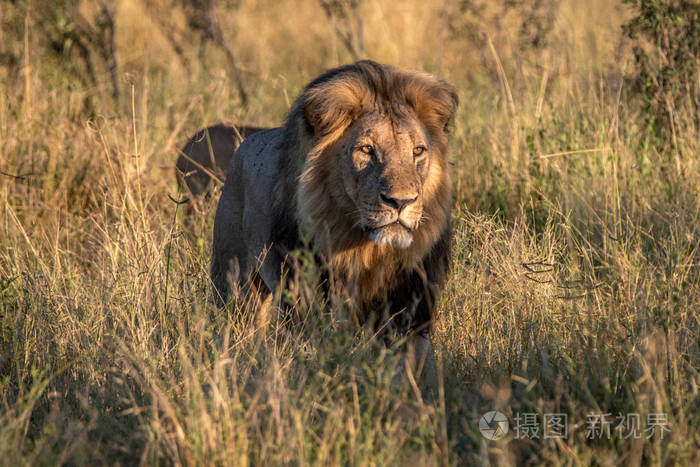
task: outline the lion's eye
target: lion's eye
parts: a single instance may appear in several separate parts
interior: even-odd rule
[[[423,154],[426,150],[426,148],[422,146],[418,146],[413,148],[413,154],[416,158],[417,157]]]
[[[361,151],[366,154],[373,154],[374,152],[374,148],[370,145],[364,145],[360,147],[360,149]]]

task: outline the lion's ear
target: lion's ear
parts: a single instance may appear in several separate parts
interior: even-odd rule
[[[369,90],[361,81],[352,76],[344,76],[320,84],[307,90],[303,101],[305,118],[314,131],[316,135],[328,135],[346,128],[363,112],[369,101]]]
[[[407,96],[418,117],[431,133],[438,132],[447,132],[448,128],[454,117],[458,104],[458,96],[455,87],[441,79],[429,85],[415,86],[407,88]]]

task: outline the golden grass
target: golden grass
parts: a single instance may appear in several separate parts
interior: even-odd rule
[[[459,12],[459,2],[448,2],[450,17],[443,17],[444,3],[367,1],[362,5],[368,58],[438,73],[458,86],[461,102],[453,138],[453,166],[456,191],[454,271],[441,303],[434,334],[442,380],[438,396],[428,401],[403,379],[397,353],[350,331],[349,317],[310,293],[298,310],[306,319],[294,328],[249,309],[218,309],[210,303],[207,273],[215,199],[198,215],[185,217],[167,195],[179,198],[173,172],[177,148],[195,129],[223,120],[277,126],[303,84],[325,69],[351,60],[315,2],[244,0],[237,11],[220,13],[227,38],[237,51],[252,98],[249,109],[241,109],[222,54],[212,46],[205,48],[205,64],[197,61],[198,43],[186,50],[196,67],[187,73],[138,0],[120,0],[117,17],[122,100],[115,105],[109,100],[108,75],[97,89],[84,89],[38,46],[38,32],[19,24],[1,38],[24,58],[19,74],[0,66],[0,396],[0,464],[136,464],[421,464],[690,465],[700,463],[700,245],[700,175],[697,134],[681,135],[682,148],[661,153],[644,145],[644,131],[622,80],[634,65],[619,29],[627,14],[616,2],[565,0],[554,11],[548,43],[531,48],[519,40],[518,10],[502,13],[497,2],[482,2],[482,15]],[[513,419],[517,413],[568,413],[569,438],[553,439],[486,441],[478,431],[478,417],[495,407]],[[586,416],[599,413],[626,414],[666,413],[670,430],[663,439],[586,439]],[[87,116],[85,101],[92,98],[98,111]]]

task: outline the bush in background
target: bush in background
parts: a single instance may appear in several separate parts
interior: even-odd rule
[[[700,133],[700,3],[696,0],[624,0],[632,6],[635,16],[623,27],[625,35],[632,40],[636,69],[633,74],[632,92],[640,99],[643,106],[645,120],[652,143],[660,148],[671,142],[674,148],[680,148],[679,138],[696,138]]]

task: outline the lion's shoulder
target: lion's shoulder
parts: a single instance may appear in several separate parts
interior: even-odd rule
[[[268,181],[279,176],[279,169],[283,139],[283,132],[282,128],[274,128],[255,133],[246,139],[242,143],[231,160],[230,173],[235,173],[241,176],[260,181],[266,180]]]

